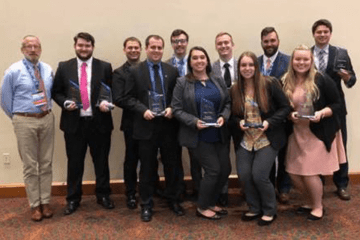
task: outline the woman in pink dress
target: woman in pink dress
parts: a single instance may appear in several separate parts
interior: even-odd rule
[[[326,75],[322,74],[315,69],[313,57],[311,50],[304,45],[300,45],[293,52],[288,72],[283,76],[284,90],[292,105],[293,111],[289,116],[293,126],[293,131],[289,137],[286,161],[286,170],[290,175],[294,185],[303,193],[304,198],[311,201],[307,204],[303,205],[297,209],[297,213],[309,213],[307,220],[318,220],[322,219],[324,212],[322,202],[323,186],[320,175],[332,175],[335,171],[339,169],[339,162],[345,162],[345,153],[341,137],[340,127],[337,115],[340,109],[340,97],[333,80]]]

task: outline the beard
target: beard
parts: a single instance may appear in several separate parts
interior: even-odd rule
[[[278,50],[278,46],[274,47],[273,47],[266,49],[262,49],[264,50],[264,54],[268,57],[270,57],[274,55]]]
[[[86,61],[92,57],[92,52],[86,55],[87,56],[82,56],[80,53],[76,52],[77,57],[81,60],[84,61]]]

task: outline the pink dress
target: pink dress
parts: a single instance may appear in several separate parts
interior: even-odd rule
[[[346,163],[346,158],[340,130],[337,133],[333,142],[332,143],[330,153],[326,149],[325,144],[312,133],[309,126],[310,122],[308,119],[300,119],[298,122],[293,124],[293,132],[289,137],[286,160],[286,171],[291,174],[308,176],[317,175],[331,175],[339,169],[339,163]],[[300,87],[296,87],[292,97],[292,101],[295,105],[295,109],[298,109],[301,102],[304,98],[304,90]]]

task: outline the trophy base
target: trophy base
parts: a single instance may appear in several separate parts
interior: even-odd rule
[[[205,123],[202,125],[209,127],[219,127],[221,126],[217,123]]]
[[[165,115],[165,111],[161,111],[163,112],[152,112],[152,114],[156,117],[161,117]]]
[[[263,128],[263,125],[262,124],[250,123],[246,123],[242,126],[252,128]]]
[[[308,119],[312,119],[316,116],[312,115],[297,115],[298,118]]]

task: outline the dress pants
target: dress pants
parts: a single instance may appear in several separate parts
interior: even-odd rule
[[[82,117],[78,129],[75,133],[69,133],[65,132],[64,136],[65,136],[66,151],[68,159],[67,178],[67,195],[66,200],[68,201],[80,202],[82,194],[82,180],[84,169],[84,164],[87,147],[89,146],[94,166],[96,178],[96,190],[95,190],[97,198],[106,197],[110,195],[110,182],[108,161],[108,157],[110,149],[111,135],[111,131],[107,132],[101,132],[96,128],[96,123],[92,117]]]
[[[270,180],[275,187],[277,188],[279,193],[289,193],[289,192],[291,188],[291,180],[289,174],[286,172],[285,167],[285,159],[287,147],[287,145],[286,145],[282,148],[281,148],[278,154],[278,162],[277,177],[276,174],[276,164],[274,163],[270,173]]]
[[[129,196],[134,195],[136,194],[137,178],[137,168],[139,160],[139,147],[138,140],[133,139],[133,129],[131,128],[126,128],[128,129],[124,129],[125,148],[125,157],[123,169],[124,180],[126,189],[126,195]]]
[[[204,171],[204,175],[201,181],[200,186],[198,200],[198,206],[202,209],[207,209],[211,207],[215,206],[222,189],[227,181],[229,175],[231,171],[231,167],[228,148],[226,144],[220,142],[210,143],[199,141],[196,148],[188,148],[193,158],[193,159],[197,160]]]
[[[349,180],[348,171],[348,158],[346,162],[346,163],[341,164],[339,165],[340,169],[333,174],[333,181],[337,188],[347,188]],[[345,152],[347,151],[346,147],[347,143],[347,132],[346,119],[346,115],[339,116],[342,136]],[[347,153],[346,156],[347,158]]]
[[[41,204],[49,204],[51,195],[52,173],[52,163],[54,144],[54,116],[52,112],[41,118],[21,116],[15,114],[12,120],[16,137],[17,137],[18,149],[23,165],[23,174],[26,192],[29,202],[31,208],[35,208]]]
[[[267,216],[272,216],[276,214],[276,198],[274,186],[269,179],[269,175],[277,154],[278,152],[270,146],[267,146],[256,151],[249,151],[240,146],[237,151],[237,172],[241,182],[243,182],[245,192],[246,200],[252,213],[262,213]]]
[[[178,128],[174,125],[174,121],[169,121],[162,117],[157,117],[151,121],[155,121],[155,126],[151,138],[146,140],[139,140],[139,151],[141,166],[140,164],[139,186],[139,190],[141,201],[141,205],[144,207],[152,207],[153,203],[152,199],[156,183],[158,178],[157,171],[157,157],[158,151],[160,148],[161,160],[163,165],[166,187],[164,191],[164,195],[168,200],[170,202],[179,202],[178,195],[181,182],[182,173],[181,166],[181,160],[178,155],[179,147],[177,140],[177,134]]]

